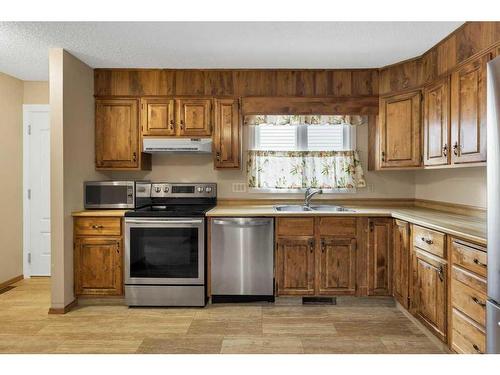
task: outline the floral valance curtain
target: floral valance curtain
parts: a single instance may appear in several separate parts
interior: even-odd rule
[[[320,124],[324,125],[328,124],[335,125],[362,125],[367,123],[367,116],[351,115],[249,115],[245,117],[245,125],[260,125],[264,124],[271,125],[298,125],[302,124],[309,125]]]
[[[275,189],[279,190],[302,189],[309,187],[334,190],[353,189],[367,186],[357,150],[337,151],[332,150],[318,151],[274,151],[249,149],[247,157],[247,165],[248,187],[259,189]],[[299,125],[303,124],[360,125],[367,123],[367,116],[332,116],[314,115],[306,116],[256,115],[246,117],[245,122],[249,125]]]

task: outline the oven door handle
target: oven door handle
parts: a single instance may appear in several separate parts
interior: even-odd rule
[[[144,220],[126,219],[125,221],[126,223],[141,224],[147,225],[148,224],[202,224],[203,220],[199,219],[193,220],[171,220],[167,219],[163,220]]]

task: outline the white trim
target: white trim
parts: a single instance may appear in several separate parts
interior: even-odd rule
[[[29,161],[30,153],[28,133],[29,117],[29,113],[34,112],[45,112],[50,113],[50,105],[23,105],[23,188],[22,192],[23,196],[23,274],[25,278],[31,277],[31,268],[28,262],[28,252],[30,248],[30,203],[28,199],[28,190],[30,186],[29,175]]]

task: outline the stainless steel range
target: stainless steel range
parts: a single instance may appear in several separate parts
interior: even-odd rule
[[[206,302],[205,263],[206,255],[206,230],[205,213],[216,205],[216,184],[210,183],[193,184],[175,183],[151,183],[150,188],[137,195],[149,195],[150,200],[148,205],[125,214],[125,291],[126,303],[130,306],[204,306]]]

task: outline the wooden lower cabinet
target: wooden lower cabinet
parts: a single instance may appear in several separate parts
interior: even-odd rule
[[[354,295],[356,291],[356,238],[328,237],[321,237],[319,256],[318,283],[317,294],[345,294]]]
[[[368,247],[368,295],[390,295],[392,286],[391,270],[392,250],[392,220],[388,218],[369,218],[369,224]]]
[[[410,226],[408,222],[395,219],[393,227],[393,294],[395,298],[401,305],[407,309],[409,308],[409,294],[410,262]]]
[[[99,235],[87,236],[79,236],[75,230],[74,253],[74,284],[76,296],[117,296],[123,294],[122,245],[122,236]],[[112,218],[120,224],[121,218]],[[75,229],[78,222],[80,218],[75,218]],[[100,218],[93,218],[95,222],[99,222]],[[101,218],[109,221],[110,218]]]
[[[413,254],[413,289],[412,308],[414,315],[438,337],[445,342],[447,331],[447,311],[448,307],[447,298],[447,261],[420,249],[415,248]]]
[[[277,240],[276,263],[276,287],[278,295],[312,295],[315,291],[315,242],[313,237],[282,237]]]

